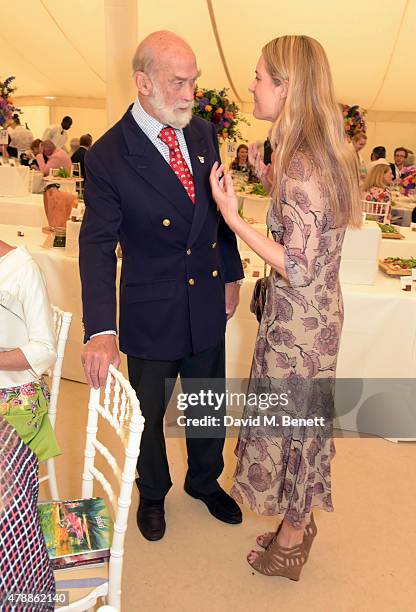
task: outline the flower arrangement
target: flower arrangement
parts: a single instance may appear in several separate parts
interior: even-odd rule
[[[390,202],[391,198],[390,192],[386,189],[383,189],[378,187],[374,187],[369,190],[365,196],[365,200],[371,202],[386,203]]]
[[[365,117],[366,111],[362,109],[357,105],[350,106],[343,104],[341,105],[345,131],[350,140],[354,135],[360,132],[366,133],[366,126]]]
[[[3,126],[11,117],[13,113],[21,113],[20,109],[15,107],[11,96],[16,89],[16,87],[11,83],[15,80],[15,76],[9,76],[3,81],[0,80],[0,126]]]
[[[400,191],[403,195],[408,196],[413,193],[416,188],[416,166],[407,166],[402,169],[401,174],[399,181]]]
[[[238,105],[229,100],[227,96],[227,89],[223,89],[219,91],[212,89],[202,89],[197,87],[194,96],[194,105],[193,114],[213,123],[218,137],[220,141],[231,141],[244,140],[238,127],[239,122],[250,125],[248,121],[240,114]]]

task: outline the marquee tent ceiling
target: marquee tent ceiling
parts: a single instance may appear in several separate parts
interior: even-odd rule
[[[358,103],[369,110],[386,111],[416,111],[416,87],[413,80],[416,70],[415,36],[416,32],[416,0],[366,0],[354,7],[340,0],[258,0],[138,0],[138,29],[139,39],[156,29],[170,29],[185,37],[195,50],[202,73],[200,85],[221,88],[233,84],[234,92],[231,97],[249,103],[251,99],[247,88],[253,77],[254,68],[263,44],[272,38],[287,33],[303,33],[317,38],[327,51],[333,71],[338,100],[349,104]],[[2,3],[2,28],[0,32],[0,76],[15,75],[19,96],[66,96],[106,98],[105,0],[24,0],[18,3]]]

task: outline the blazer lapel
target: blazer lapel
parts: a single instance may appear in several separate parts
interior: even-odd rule
[[[183,131],[187,146],[192,166],[193,176],[195,191],[195,210],[189,240],[189,247],[193,244],[198,236],[204,224],[208,209],[211,197],[209,183],[207,178],[210,168],[206,167],[209,162],[207,154],[208,153],[207,142],[203,135],[199,133],[191,122]]]
[[[192,224],[194,217],[194,206],[191,201],[184,188],[169,165],[156,148],[150,141],[136,123],[131,114],[129,109],[122,119],[122,128],[129,152],[125,157],[128,164],[147,182],[176,208],[180,215]]]

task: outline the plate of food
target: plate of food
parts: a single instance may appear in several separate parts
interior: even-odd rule
[[[404,239],[405,237],[404,235],[400,233],[399,229],[396,226],[387,224],[378,223],[382,233],[382,238],[391,239]]]
[[[416,267],[416,259],[412,257],[408,258],[392,257],[388,257],[383,260],[379,260],[379,266],[384,272],[390,276],[406,276],[412,274],[412,269]]]

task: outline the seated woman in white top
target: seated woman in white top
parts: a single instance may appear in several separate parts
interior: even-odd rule
[[[12,425],[23,440],[36,454],[39,461],[43,461],[60,453],[47,413],[49,397],[49,392],[42,375],[56,360],[56,341],[51,312],[46,287],[37,264],[33,260],[24,246],[15,248],[0,240],[0,414]]]

